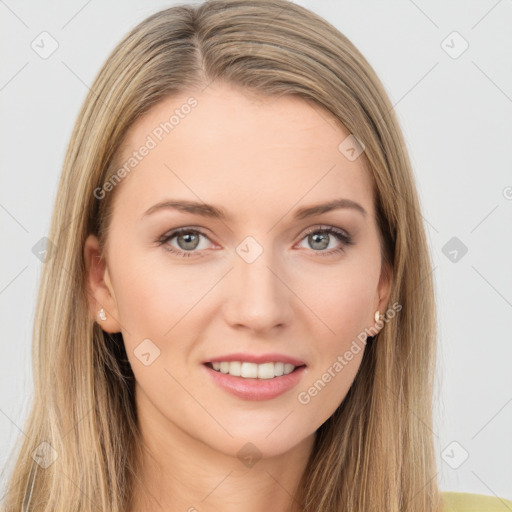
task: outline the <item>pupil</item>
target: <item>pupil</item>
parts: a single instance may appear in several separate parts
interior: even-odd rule
[[[187,234],[183,234],[177,239],[180,240],[185,240],[185,248],[181,243],[179,244],[182,249],[195,249],[197,246],[198,239],[197,235],[196,235],[192,233],[185,233]],[[192,245],[187,245],[190,244]]]
[[[312,247],[314,248],[321,249],[325,249],[328,245],[328,239],[327,234],[317,234],[319,233],[310,236],[313,241],[313,245],[314,244],[318,242],[320,243],[320,247]]]

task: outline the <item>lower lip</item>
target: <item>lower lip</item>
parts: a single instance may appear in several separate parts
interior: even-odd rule
[[[233,376],[214,370],[207,365],[203,365],[215,383],[228,392],[240,398],[247,400],[268,400],[276,397],[282,394],[296,386],[304,373],[306,366],[299,367],[289,374],[269,379],[246,378]]]

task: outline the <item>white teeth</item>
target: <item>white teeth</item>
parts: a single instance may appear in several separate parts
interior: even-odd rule
[[[241,362],[237,361],[235,361],[229,363],[229,373],[234,376],[241,376]]]
[[[257,378],[258,376],[258,365],[254,363],[242,362],[240,376],[246,378]]]
[[[270,362],[259,364],[247,362],[234,361],[232,362],[216,362],[212,363],[213,369],[222,373],[245,378],[249,378],[270,379],[291,373],[296,367],[292,364],[280,362]]]
[[[260,379],[269,379],[274,378],[275,375],[274,370],[274,363],[269,362],[271,363],[266,363],[258,365],[257,366],[257,377]]]
[[[290,373],[294,370],[295,366],[291,364],[287,363],[285,364],[284,365],[284,373],[285,375]]]

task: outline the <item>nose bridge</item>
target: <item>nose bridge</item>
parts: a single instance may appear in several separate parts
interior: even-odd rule
[[[234,256],[234,268],[231,274],[230,290],[229,294],[231,298],[227,312],[227,320],[232,324],[244,325],[255,330],[270,329],[275,326],[288,322],[291,310],[290,299],[290,292],[280,279],[285,280],[284,276],[280,275],[283,271],[271,247],[266,247],[252,236],[248,236],[237,246]]]

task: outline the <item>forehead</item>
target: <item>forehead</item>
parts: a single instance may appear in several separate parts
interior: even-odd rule
[[[266,97],[223,84],[212,84],[203,91],[190,91],[169,97],[153,107],[129,129],[118,164],[132,163],[130,171],[119,187],[120,201],[129,201],[131,209],[139,211],[168,196],[225,205],[225,210],[246,214],[246,220],[256,215],[276,214],[300,205],[344,197],[360,203],[373,217],[372,182],[363,156],[350,161],[338,147],[351,135],[331,114],[313,103],[294,96]]]

